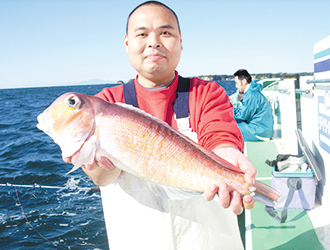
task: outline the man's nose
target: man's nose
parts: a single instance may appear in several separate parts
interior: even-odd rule
[[[153,48],[157,48],[161,46],[161,43],[158,37],[154,34],[150,34],[148,37],[148,47]]]

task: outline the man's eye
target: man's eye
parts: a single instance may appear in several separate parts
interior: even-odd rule
[[[146,33],[142,33],[137,35],[139,37],[144,37],[148,35]]]

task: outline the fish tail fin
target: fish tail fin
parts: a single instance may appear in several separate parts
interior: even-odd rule
[[[277,200],[281,195],[280,193],[271,187],[259,181],[256,181],[254,185],[254,186],[256,189],[256,191],[255,192],[265,196],[269,198],[274,201],[278,201]]]
[[[256,193],[254,193],[253,198],[254,200],[262,203],[266,205],[267,206],[273,207],[275,206],[274,201],[267,197],[263,195]]]

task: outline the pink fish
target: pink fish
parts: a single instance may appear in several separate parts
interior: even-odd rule
[[[220,186],[223,182],[228,184],[231,191],[235,189],[242,195],[253,193],[257,197],[261,198],[261,202],[271,206],[272,201],[276,201],[280,195],[277,191],[263,183],[256,181],[253,187],[249,186],[245,181],[244,176],[240,169],[234,166],[220,157],[189,139],[162,121],[140,110],[125,104],[115,104],[109,103],[99,98],[79,93],[66,93],[53,102],[43,113],[39,115],[37,127],[51,137],[61,147],[63,157],[70,157],[80,149],[79,157],[71,172],[86,164],[90,164],[101,156],[105,156],[117,167],[149,182],[171,188],[179,189],[184,192],[195,191],[199,194],[204,191],[212,184]]]

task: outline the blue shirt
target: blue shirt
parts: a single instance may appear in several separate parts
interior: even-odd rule
[[[265,96],[261,92],[262,86],[254,81],[252,81],[248,89],[244,94],[242,99],[238,101],[238,91],[229,98],[234,106],[234,117],[238,124],[240,128],[243,135],[245,141],[256,141],[260,139],[257,137],[268,138],[273,137],[273,119],[272,110],[268,101]]]

